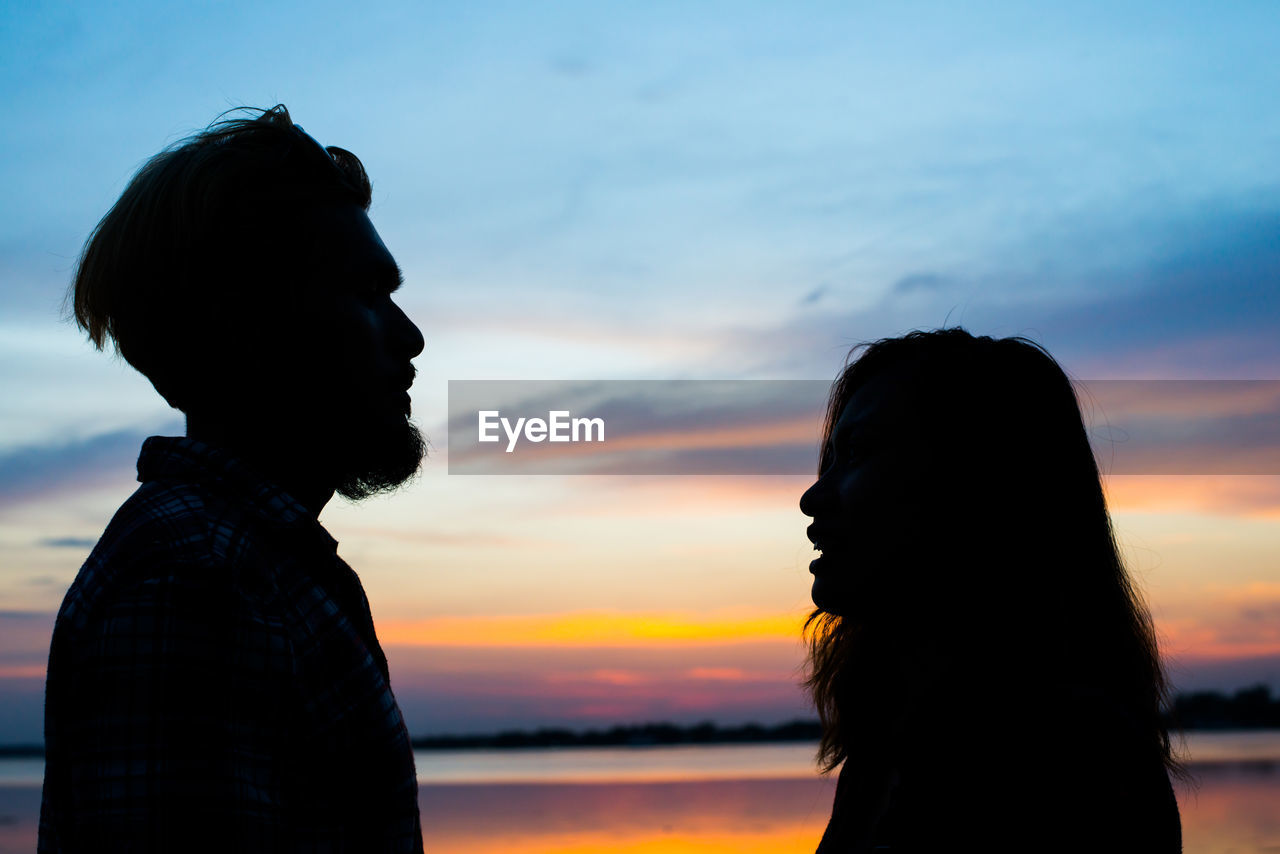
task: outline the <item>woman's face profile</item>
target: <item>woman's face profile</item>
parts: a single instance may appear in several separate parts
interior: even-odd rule
[[[811,562],[812,598],[818,609],[843,616],[883,608],[882,593],[893,573],[904,571],[905,559],[916,545],[909,541],[908,527],[913,513],[911,497],[920,487],[920,462],[927,452],[919,439],[921,427],[911,415],[911,374],[891,367],[871,377],[854,391],[840,414],[824,452],[824,468],[816,482],[801,496],[800,509],[814,520],[806,532],[821,555]]]

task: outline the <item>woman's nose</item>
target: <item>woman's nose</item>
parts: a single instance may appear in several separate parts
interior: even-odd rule
[[[821,498],[823,490],[823,483],[822,478],[819,478],[803,493],[800,499],[799,506],[802,512],[806,515],[812,517],[816,517],[821,503]]]

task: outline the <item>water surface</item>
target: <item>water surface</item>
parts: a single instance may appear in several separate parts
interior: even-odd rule
[[[729,854],[812,853],[827,821],[835,782],[815,774],[812,744],[774,744],[590,749],[418,752],[420,800],[427,850],[463,854],[651,854]],[[1259,854],[1280,851],[1280,731],[1191,734],[1188,741],[1196,785],[1178,787],[1186,854]],[[0,854],[34,851],[40,798],[41,759],[0,759]]]

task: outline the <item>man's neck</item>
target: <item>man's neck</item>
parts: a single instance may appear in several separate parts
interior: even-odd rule
[[[241,429],[222,423],[188,415],[186,433],[187,437],[226,449],[251,468],[283,489],[293,498],[303,505],[313,517],[317,517],[334,493],[334,487],[325,482],[316,463],[316,455],[300,451],[296,444],[283,441],[276,435],[265,435],[246,429]]]

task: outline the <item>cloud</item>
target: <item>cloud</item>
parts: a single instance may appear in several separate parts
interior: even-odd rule
[[[960,324],[979,334],[1027,335],[1047,345],[1054,355],[1081,377],[1238,378],[1272,379],[1280,376],[1280,261],[1280,202],[1272,195],[1212,200],[1192,209],[1147,216],[1137,228],[1105,210],[1061,224],[1054,230],[944,269],[902,274],[881,290],[879,297],[843,308],[833,294],[825,297],[822,312],[799,310],[776,324],[730,330],[717,338],[723,348],[719,360],[727,365],[751,365],[759,375],[830,373],[851,344],[921,328]],[[1116,245],[1128,245],[1129,252],[1117,252]]]
[[[548,68],[555,74],[571,78],[580,78],[590,75],[594,70],[594,63],[584,55],[565,53],[552,57],[548,62]]]
[[[801,305],[812,305],[818,302],[828,293],[829,289],[827,286],[823,285],[812,290],[803,296],[798,303]]]
[[[1160,476],[1121,475],[1106,477],[1107,499],[1112,511],[1128,511],[1170,513],[1193,513],[1280,520],[1280,476]]]
[[[456,474],[806,474],[812,471],[828,385],[822,381],[746,381],[488,382],[450,383],[449,472]],[[1100,380],[1079,383],[1085,416],[1103,472],[1111,474],[1184,474],[1255,475],[1280,473],[1280,381],[1230,381]],[[549,418],[552,411],[564,412],[566,442],[528,441],[514,426],[519,418]],[[604,424],[603,441],[567,441],[570,418],[596,418]],[[489,417],[491,443],[478,441],[480,412],[497,412]]]
[[[1254,580],[1236,585],[1209,584],[1200,592],[1194,613],[1158,620],[1162,650],[1179,660],[1200,662],[1227,661],[1280,656],[1280,581]]]
[[[1240,376],[1275,377],[1280,366],[1280,341],[1274,333],[1280,314],[1280,206],[1252,209],[1226,206],[1165,226],[1164,251],[1145,265],[1114,274],[1106,292],[1101,297],[1053,313],[1042,326],[1046,335],[1071,341],[1072,348],[1106,354],[1118,370],[1127,366],[1174,369],[1184,377]],[[1093,360],[1104,367],[1106,359]]]
[[[91,548],[96,544],[97,540],[93,538],[81,537],[67,536],[65,537],[58,537],[44,538],[36,542],[38,545],[53,548],[71,548],[80,549]]]
[[[795,638],[786,640],[756,640],[738,644],[681,643],[646,646],[528,646],[430,647],[385,643],[399,699],[412,733],[481,731],[518,725],[601,726],[624,722],[670,720],[689,724],[711,718],[723,723],[780,722],[810,715],[798,676],[804,650]]]
[[[816,455],[818,429],[828,386],[820,381],[621,381],[576,383],[532,382],[450,383],[449,464],[452,473],[737,474],[809,473]],[[605,433],[603,441],[550,443],[517,442],[509,454],[505,428],[498,428],[499,442],[479,443],[479,412],[496,410],[512,425],[517,417],[548,417],[551,411],[570,412],[569,417],[601,418]]]
[[[832,272],[817,245],[773,277],[775,293],[758,295],[751,305],[769,305],[768,297],[783,298],[782,311],[766,315],[744,310],[740,291],[731,303],[719,292],[689,291],[650,303],[637,297],[628,311],[600,312],[597,302],[581,301],[575,311],[554,315],[531,305],[441,305],[430,308],[440,327],[457,336],[461,347],[481,336],[611,358],[615,362],[667,372],[694,364],[702,376],[749,377],[830,377],[852,344],[946,323],[994,335],[1026,335],[1043,343],[1078,376],[1090,378],[1278,378],[1280,368],[1280,258],[1274,235],[1280,232],[1280,199],[1264,196],[1220,199],[1167,213],[1088,211],[1032,236],[1021,235],[972,257],[950,246],[950,264],[934,260],[922,271],[916,259],[882,258],[872,272]],[[644,287],[654,272],[636,277],[636,290],[657,294]]]
[[[1172,658],[1167,664],[1176,690],[1186,692],[1208,690],[1231,692],[1250,685],[1261,683],[1271,686],[1273,690],[1280,691],[1280,653],[1271,655],[1249,656],[1234,659],[1202,658],[1189,655],[1182,655]]]
[[[39,622],[52,620],[52,615],[45,612],[38,611],[16,610],[0,610],[0,620],[11,620],[21,622]]]
[[[133,480],[132,474],[142,442],[156,432],[132,429],[107,432],[69,441],[19,447],[0,454],[0,507],[38,497],[46,497],[68,489],[80,489],[112,480]],[[181,425],[173,422],[161,426],[160,432],[181,433]],[[65,538],[56,545],[80,546]]]
[[[49,645],[54,625],[55,615],[49,612],[8,610],[0,612],[0,637],[4,637],[4,645],[0,653],[0,676],[34,675],[41,676],[48,659]]]
[[[1115,474],[1182,474],[1263,475],[1280,473],[1280,381],[1187,380],[1102,380],[1079,383],[1082,405],[1103,470]]]
[[[916,273],[902,277],[893,284],[892,291],[895,295],[905,295],[923,292],[938,292],[947,284],[947,278],[931,273]]]

